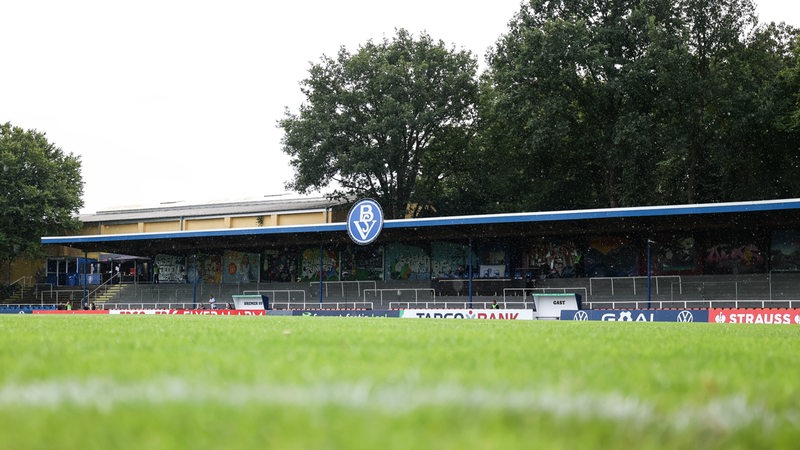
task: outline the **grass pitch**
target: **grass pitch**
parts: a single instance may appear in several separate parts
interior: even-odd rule
[[[796,448],[800,439],[800,327],[788,325],[446,320],[363,318],[170,316],[0,316],[0,448],[7,449],[252,449],[420,449],[601,448],[605,449],[766,448]]]

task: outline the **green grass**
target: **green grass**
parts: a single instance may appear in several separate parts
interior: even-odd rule
[[[132,316],[0,316],[0,449],[182,449],[186,448],[365,449],[487,449],[534,448],[575,449],[796,448],[800,439],[800,326],[581,322],[534,322],[296,317]]]

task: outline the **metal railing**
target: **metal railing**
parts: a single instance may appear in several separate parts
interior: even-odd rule
[[[648,301],[628,300],[621,300],[609,301],[603,300],[587,302],[583,302],[584,309],[687,309],[710,308],[791,308],[800,308],[800,300],[786,300],[782,301],[768,300],[730,300],[720,299],[718,300],[679,300],[651,301],[648,308]]]
[[[461,301],[423,301],[419,302],[401,301],[393,301],[388,304],[388,309],[491,309],[492,302],[486,301],[477,302]],[[497,302],[501,309],[534,309],[533,302],[521,301],[508,301],[505,300]]]
[[[414,298],[415,302],[419,302],[419,296],[420,292],[425,292],[430,294],[431,301],[435,301],[436,297],[435,289],[431,288],[386,288],[384,289],[364,289],[363,293],[364,297],[364,301],[367,301],[367,293],[370,292],[379,297],[381,304],[383,303],[384,298],[383,294],[386,292],[395,292],[398,296],[402,295],[402,292],[414,292]]]
[[[588,299],[587,290],[585,287],[565,287],[561,288],[503,288],[503,302],[507,301],[507,297],[519,297],[518,292],[521,293],[521,297],[527,297],[529,292],[531,294],[539,293],[543,294],[552,293],[561,293],[566,294],[573,293],[578,294],[582,292],[582,299]]]
[[[332,285],[337,285],[337,284],[341,286],[341,295],[344,296],[345,294],[345,285],[355,284],[358,295],[360,297],[362,293],[361,285],[363,284],[367,286],[371,285],[374,290],[377,286],[376,281],[372,280],[355,280],[351,281],[323,281],[322,284],[324,287],[324,294],[327,298],[329,295],[329,286]],[[315,287],[320,285],[320,282],[309,282],[310,287]]]
[[[296,302],[289,301],[285,302],[270,302],[270,309],[330,309],[334,310],[345,309],[374,309],[374,302],[349,301],[329,302],[306,302],[308,301]],[[115,302],[98,305],[98,309],[113,310],[124,310],[129,309],[133,310],[148,309],[212,309],[202,302],[172,302],[168,303],[148,302]],[[214,309],[219,310],[234,309],[228,307],[224,304],[220,303]]]
[[[270,299],[270,303],[274,304],[277,297],[277,293],[286,294],[287,301],[291,302],[292,298],[292,294],[299,294],[300,297],[302,297],[302,302],[305,303],[306,301],[306,291],[301,289],[293,290],[295,289],[273,290],[263,290],[260,289],[256,290],[246,290],[242,291],[244,295],[253,294],[259,295],[268,293],[272,295]]]
[[[682,285],[681,276],[675,275],[661,275],[652,277],[642,276],[618,277],[597,277],[589,278],[589,294],[593,293],[595,282],[607,281],[610,282],[611,294],[613,296],[615,292],[615,281],[619,282],[621,281],[626,283],[631,281],[633,289],[633,294],[636,295],[636,280],[646,280],[649,278],[654,284],[656,294],[660,293],[660,285],[659,280],[663,279],[672,280],[677,280],[679,291],[679,293],[682,293]]]

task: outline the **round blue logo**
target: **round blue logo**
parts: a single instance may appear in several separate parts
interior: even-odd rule
[[[350,237],[356,244],[365,245],[371,243],[376,239],[382,230],[384,218],[382,210],[379,204],[373,199],[362,199],[353,205],[347,217],[347,229]]]

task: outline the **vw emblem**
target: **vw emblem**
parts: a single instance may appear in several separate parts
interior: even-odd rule
[[[693,322],[693,314],[689,311],[687,311],[683,310],[685,311],[680,311],[677,317],[677,322]]]
[[[584,311],[577,311],[574,315],[573,320],[584,321],[588,320],[588,314]]]
[[[371,243],[378,237],[383,226],[383,213],[381,207],[375,200],[369,199],[362,199],[354,204],[347,216],[347,230],[350,237],[356,244],[365,245]]]

